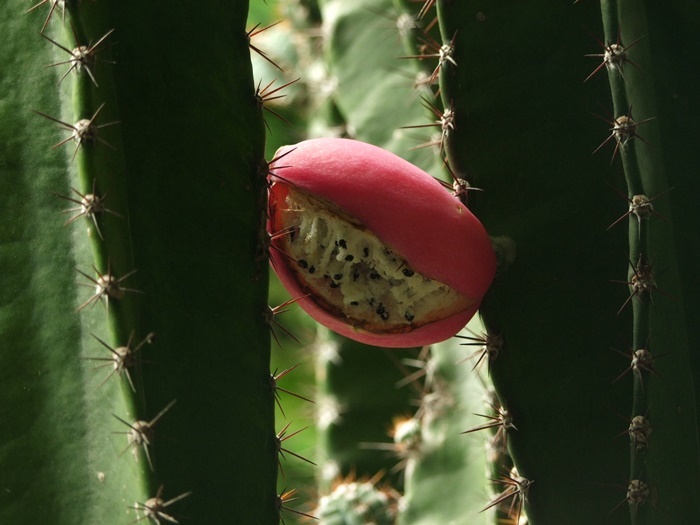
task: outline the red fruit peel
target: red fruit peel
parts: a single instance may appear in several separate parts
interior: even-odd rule
[[[484,228],[468,209],[427,173],[391,153],[369,144],[347,139],[320,138],[281,148],[270,166],[269,214],[268,231],[272,238],[270,254],[273,267],[285,287],[311,317],[338,333],[364,343],[387,347],[421,346],[445,340],[459,331],[475,313],[495,274],[496,260],[490,240]]]

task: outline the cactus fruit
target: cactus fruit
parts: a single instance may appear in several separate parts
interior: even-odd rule
[[[271,175],[269,231],[275,247],[271,252],[276,271],[290,293],[301,298],[298,303],[315,319],[341,334],[365,343],[393,347],[430,344],[451,337],[474,315],[495,273],[495,255],[485,230],[465,206],[452,196],[431,176],[397,156],[372,145],[347,139],[325,138],[311,140],[280,150],[270,168]]]

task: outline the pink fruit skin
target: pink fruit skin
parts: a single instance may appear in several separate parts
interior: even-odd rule
[[[387,347],[423,346],[447,339],[459,331],[475,313],[495,274],[496,260],[490,240],[484,228],[475,216],[431,176],[398,156],[372,145],[348,139],[319,138],[280,148],[274,157],[280,159],[271,165],[270,170],[285,180],[271,178],[284,185],[286,181],[301,189],[333,202],[372,231],[386,244],[406,259],[412,269],[425,276],[446,284],[473,301],[473,306],[448,318],[430,323],[405,333],[372,333],[352,327],[346,321],[331,314],[308,298],[299,300],[300,306],[320,323],[343,335],[368,344]],[[288,266],[289,260],[275,250],[270,251],[279,278],[293,297],[305,295]],[[270,194],[271,207],[276,204],[275,185]]]

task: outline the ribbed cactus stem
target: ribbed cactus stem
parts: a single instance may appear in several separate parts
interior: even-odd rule
[[[657,294],[650,253],[648,230],[651,216],[628,212],[629,236],[629,263],[627,270],[630,297],[626,304],[633,312],[631,349],[627,352],[630,362],[626,370],[631,372],[633,379],[633,398],[630,425],[639,417],[644,418],[650,432],[653,427],[650,411],[649,382],[657,379],[653,377],[654,363],[650,338],[650,322],[652,296]],[[614,110],[612,121],[612,141],[622,160],[627,186],[628,199],[630,204],[641,195],[645,195],[636,149],[648,147],[641,139],[641,132],[637,132],[639,118],[632,115],[632,109],[625,87],[625,70],[630,77],[634,53],[630,41],[621,39],[622,30],[616,2],[602,2],[605,41],[602,53],[610,84]],[[630,431],[630,477],[626,499],[629,505],[632,523],[642,523],[641,516],[651,494],[646,457],[647,443],[639,440]]]
[[[492,523],[494,513],[492,509],[484,510],[490,497],[485,480],[488,474],[484,445],[487,431],[467,432],[484,423],[485,419],[476,414],[483,413],[481,400],[483,393],[482,378],[472,369],[473,361],[464,361],[473,352],[454,339],[433,346],[425,365],[424,391],[416,419],[420,421],[420,433],[408,457],[405,474],[405,491],[398,523],[405,525],[427,525],[435,523],[446,523],[456,519],[475,524]]]
[[[447,112],[451,119],[451,124],[445,131],[444,147],[448,165],[457,178],[473,183],[473,179],[469,174],[469,151],[461,145],[469,124],[469,114],[470,102],[468,98],[468,87],[474,77],[470,77],[470,65],[457,58],[459,53],[458,46],[467,46],[472,28],[467,28],[468,15],[467,11],[472,11],[466,4],[458,2],[438,0],[436,4],[441,39],[438,53],[439,81],[444,116]]]
[[[14,282],[0,304],[0,362],[2,406],[13,408],[2,415],[0,521],[10,523],[79,523],[180,522],[187,515],[192,522],[278,523],[280,511],[276,494],[277,458],[273,392],[269,380],[269,329],[263,314],[267,296],[268,264],[263,248],[267,182],[257,171],[264,157],[264,130],[261,110],[256,101],[245,26],[248,3],[211,2],[192,19],[190,6],[144,6],[140,1],[109,2],[37,1],[29,14],[16,2],[1,48],[3,66],[22,82],[0,108],[5,131],[0,134],[2,180],[12,181],[2,212],[2,272]],[[173,37],[187,30],[187,40]]]
[[[668,173],[666,166],[670,161],[661,149],[665,139],[659,133],[658,120],[673,118],[673,103],[657,93],[664,64],[652,58],[652,45],[660,46],[658,25],[647,14],[646,2],[601,1],[607,59],[620,59],[617,65],[610,63],[607,68],[615,114],[614,127],[630,127],[625,132],[630,140],[617,140],[624,169],[628,195],[630,304],[633,309],[631,359],[630,369],[634,379],[632,411],[629,426],[631,464],[626,499],[633,525],[667,520],[676,521],[669,514],[681,516],[680,506],[692,505],[689,500],[671,502],[684,487],[688,488],[697,482],[697,456],[682,474],[671,475],[672,456],[664,448],[675,433],[681,448],[683,441],[677,431],[672,431],[672,415],[678,408],[668,404],[670,389],[680,393],[686,386],[688,366],[684,343],[671,340],[686,333],[680,318],[670,313],[678,308],[682,283],[678,279],[672,236],[671,212],[665,209],[670,188],[667,180],[670,175],[682,186],[687,186],[681,173]],[[697,414],[692,409],[684,415],[697,422]],[[683,208],[674,208],[675,217],[683,216]],[[675,53],[673,46],[665,53]],[[693,441],[697,446],[697,433]]]

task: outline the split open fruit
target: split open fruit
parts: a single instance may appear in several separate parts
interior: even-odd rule
[[[279,149],[269,169],[269,209],[268,232],[272,236],[270,254],[273,267],[284,286],[306,312],[317,321],[340,334],[364,343],[387,347],[421,346],[445,340],[459,331],[475,313],[495,274],[496,260],[490,240],[484,228],[465,206],[427,173],[397,156],[378,147],[349,139],[322,138],[309,140]]]

